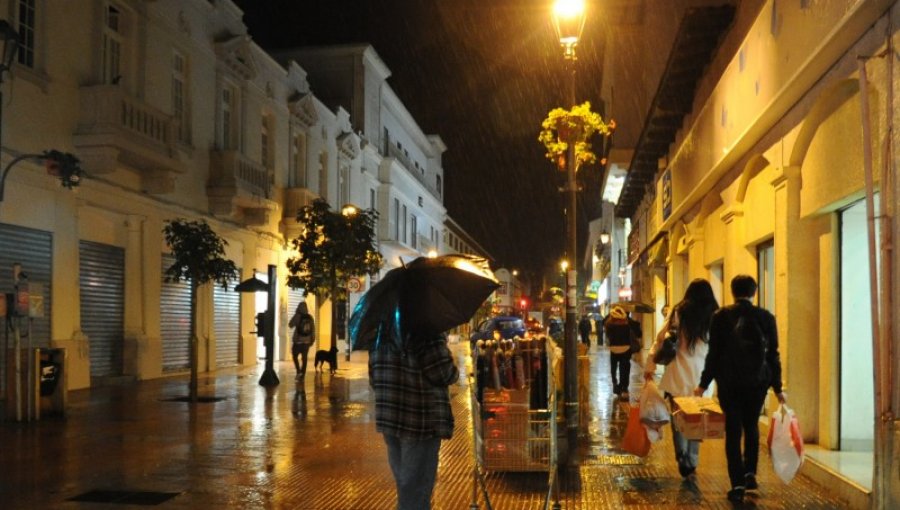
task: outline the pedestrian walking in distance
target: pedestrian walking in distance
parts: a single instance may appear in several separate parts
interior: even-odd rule
[[[300,381],[303,379],[306,371],[308,358],[308,352],[314,340],[315,328],[315,323],[313,317],[309,314],[306,302],[300,302],[297,307],[294,314],[290,320],[288,326],[294,328],[292,339],[292,358],[296,372],[295,380]],[[302,359],[302,365],[298,359],[298,357]]]
[[[652,346],[644,368],[644,378],[648,381],[653,379],[657,366],[653,360],[669,332],[675,332],[676,343],[675,358],[665,368],[659,387],[667,400],[672,401],[674,397],[692,396],[694,390],[699,384],[709,346],[709,331],[712,315],[719,308],[710,284],[706,279],[695,279],[688,285],[683,298],[668,315]],[[687,481],[694,482],[696,477],[695,472],[698,465],[700,441],[686,439],[674,426],[674,420],[671,420],[676,461],[680,475]]]
[[[731,290],[735,300],[734,304],[720,309],[714,314],[711,322],[709,350],[699,384],[694,393],[699,395],[706,391],[713,379],[718,385],[718,394],[721,407],[725,415],[725,447],[731,488],[727,494],[729,500],[741,502],[746,491],[759,489],[756,478],[759,444],[758,421],[767,391],[771,387],[780,403],[786,402],[782,392],[781,367],[775,316],[752,302],[757,289],[756,281],[749,275],[738,275],[731,280]],[[742,435],[745,448],[741,452]]]
[[[629,399],[628,387],[630,375],[631,353],[631,336],[635,333],[633,324],[623,307],[615,305],[612,309],[604,325],[605,334],[609,343],[611,374],[613,385],[613,393],[624,399]]]
[[[586,315],[583,315],[578,324],[578,328],[581,338],[582,343],[586,345],[590,349],[590,336],[592,327],[590,318]]]

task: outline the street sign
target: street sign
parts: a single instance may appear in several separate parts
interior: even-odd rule
[[[356,277],[353,277],[348,280],[347,284],[347,288],[349,292],[353,293],[357,293],[361,291],[362,287],[362,283],[360,278]]]

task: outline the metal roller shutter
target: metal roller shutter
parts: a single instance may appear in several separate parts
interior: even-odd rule
[[[30,345],[34,347],[48,347],[50,343],[50,325],[52,297],[51,287],[52,279],[52,233],[0,223],[0,293],[13,293],[13,282],[12,265],[19,262],[22,266],[22,271],[28,276],[29,282],[41,284],[43,288],[44,302],[44,316],[30,319]],[[12,348],[12,338],[4,334],[0,339],[0,394],[6,396],[6,357],[8,348]],[[28,345],[29,338],[22,338],[23,345]]]
[[[90,374],[92,378],[123,375],[124,325],[124,275],[125,253],[123,248],[87,241],[79,241],[80,307],[82,331],[88,336],[90,357]]]
[[[165,281],[165,272],[174,262],[174,257],[167,255],[162,255],[162,281],[160,301],[160,316],[162,343],[162,371],[170,371],[185,370],[190,368],[190,347],[189,343],[190,335],[190,280],[183,280],[177,283]]]
[[[226,290],[218,285],[214,286],[213,294],[214,306],[214,329],[216,341],[216,366],[230,366],[238,364],[240,360],[239,348],[241,335],[240,326],[240,293],[232,290],[239,280],[230,281]]]

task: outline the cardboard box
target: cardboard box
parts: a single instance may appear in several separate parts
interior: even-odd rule
[[[717,401],[711,398],[701,397],[674,397],[673,419],[675,428],[686,438],[694,440],[713,439],[719,439],[724,438],[725,426],[725,417]]]

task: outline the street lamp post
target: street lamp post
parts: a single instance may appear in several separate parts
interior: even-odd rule
[[[276,288],[276,265],[268,264],[268,282],[264,282],[253,276],[235,286],[234,291],[248,293],[267,292],[267,307],[266,311],[257,315],[257,332],[259,336],[263,336],[266,354],[265,367],[258,384],[265,387],[276,387],[280,382],[274,369],[274,340]]]
[[[345,310],[343,322],[343,327],[346,344],[345,361],[350,361],[351,357],[351,344],[349,336],[349,331],[348,324],[350,313],[350,300],[349,289],[345,280],[344,285],[347,290],[346,300],[344,304]],[[348,227],[360,210],[354,205],[350,204],[346,204],[341,208],[341,214],[347,219]],[[337,314],[333,307],[333,320],[332,324],[337,324],[334,320]]]
[[[577,188],[575,175],[576,171],[575,136],[571,134],[567,141],[566,168],[566,181],[567,205],[566,209],[567,241],[566,256],[572,259],[566,274],[566,303],[564,377],[565,414],[569,455],[570,462],[577,444],[579,420],[576,319],[577,264],[576,213]],[[569,71],[568,98],[571,107],[575,105],[576,46],[581,36],[585,22],[584,4],[582,0],[558,0],[554,6],[553,15],[554,23]]]

